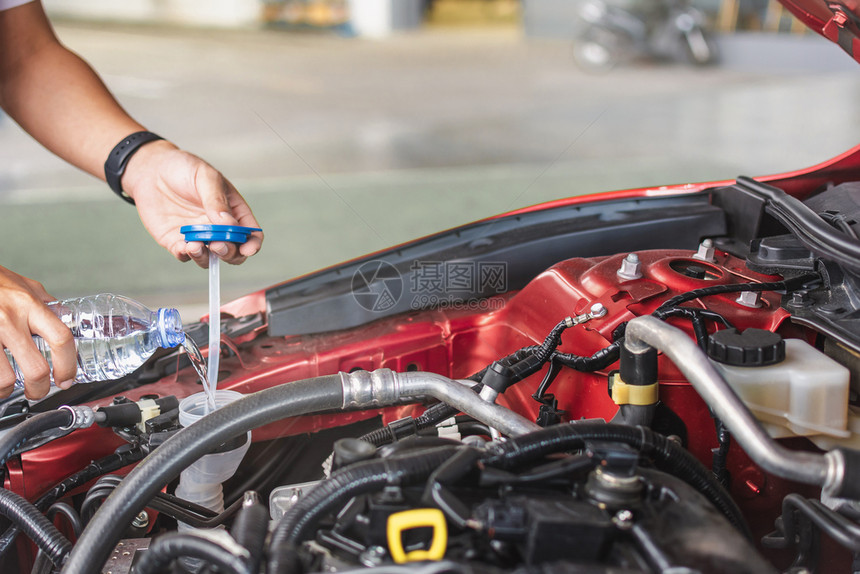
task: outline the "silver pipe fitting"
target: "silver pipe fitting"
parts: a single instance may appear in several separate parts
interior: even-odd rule
[[[423,397],[431,397],[449,405],[508,436],[518,436],[538,430],[542,427],[506,408],[484,400],[467,385],[440,375],[424,372],[412,372],[400,373],[385,369],[379,369],[371,372],[359,371],[352,373],[340,373],[344,392],[343,404],[344,408],[368,408],[389,406],[406,402],[413,402]]]
[[[451,406],[508,436],[519,436],[542,429],[539,425],[502,406],[484,400],[467,386],[446,377],[432,373],[422,372],[395,373],[400,381],[400,396],[405,397],[431,396]]]
[[[57,408],[60,410],[66,410],[70,412],[71,416],[71,421],[67,426],[59,427],[62,431],[86,428],[92,426],[96,420],[96,412],[91,408],[87,406],[75,406],[63,405]]]
[[[625,345],[635,352],[645,346],[654,347],[669,357],[680,370],[702,398],[728,428],[739,444],[756,464],[766,471],[789,480],[821,486],[828,492],[841,484],[846,469],[840,453],[836,451],[824,455],[813,453],[789,450],[771,438],[698,346],[681,330],[650,316],[641,316],[630,321],[625,332]]]

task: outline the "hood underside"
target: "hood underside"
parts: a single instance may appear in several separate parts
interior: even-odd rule
[[[839,2],[824,0],[779,0],[783,5],[795,16],[812,30],[837,44],[856,61],[860,62],[860,2],[856,0],[843,0]]]

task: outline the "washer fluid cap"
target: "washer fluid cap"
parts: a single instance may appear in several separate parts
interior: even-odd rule
[[[728,329],[717,331],[709,336],[708,351],[709,357],[718,362],[733,366],[744,367],[756,367],[772,365],[782,362],[785,358],[785,342],[779,334],[767,330],[750,328],[740,333],[735,329]]]
[[[263,231],[259,228],[255,228],[239,226],[206,224],[197,224],[195,225],[188,225],[180,227],[180,232],[184,234],[186,242],[197,241],[207,243],[214,241],[221,241],[242,244],[246,242],[253,231]]]

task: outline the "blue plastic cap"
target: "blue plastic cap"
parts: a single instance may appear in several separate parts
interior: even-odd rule
[[[180,232],[184,234],[187,242],[197,241],[207,243],[214,241],[230,242],[240,244],[246,243],[251,233],[255,231],[263,231],[259,228],[253,228],[240,226],[205,224],[183,226],[180,228]]]
[[[157,320],[158,332],[161,339],[160,345],[165,348],[172,348],[177,346],[185,341],[186,336],[182,328],[182,323],[180,315],[176,309],[168,308],[160,308],[157,312]]]

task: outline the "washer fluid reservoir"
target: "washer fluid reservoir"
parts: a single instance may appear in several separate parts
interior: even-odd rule
[[[807,436],[817,443],[816,438],[835,439],[839,443],[852,438],[859,440],[849,429],[849,370],[811,345],[800,339],[782,339],[777,333],[751,328],[739,334],[734,328],[715,332],[709,339],[708,353],[715,365],[738,395],[773,437]],[[833,440],[822,440],[830,445]]]

